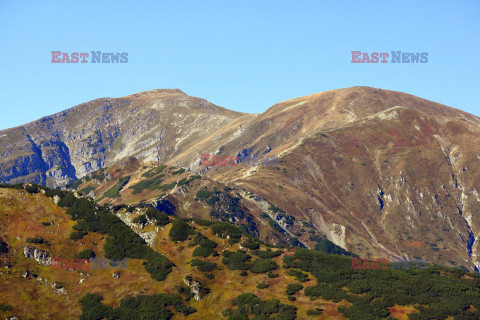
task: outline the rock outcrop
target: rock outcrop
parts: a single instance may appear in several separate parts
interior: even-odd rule
[[[24,248],[24,253],[25,257],[29,258],[33,258],[36,262],[44,266],[47,266],[52,265],[52,258],[49,252],[40,249],[34,246],[30,246],[26,245]]]

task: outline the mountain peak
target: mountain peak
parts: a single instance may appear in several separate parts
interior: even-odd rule
[[[157,89],[149,90],[128,95],[123,97],[124,98],[133,98],[152,97],[164,95],[179,95],[186,96],[188,95],[181,90],[177,88],[173,88],[175,89]]]

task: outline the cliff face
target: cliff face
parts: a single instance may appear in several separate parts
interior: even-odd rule
[[[143,161],[153,160],[190,169],[221,183],[232,183],[280,208],[289,215],[307,221],[336,244],[362,256],[420,258],[451,266],[465,266],[472,270],[479,267],[480,201],[480,146],[480,121],[477,117],[452,108],[403,93],[366,87],[355,87],[324,92],[279,103],[260,114],[242,114],[218,107],[202,99],[190,97],[178,90],[156,90],[116,99],[101,99],[92,101],[24,126],[0,132],[1,159],[0,180],[6,182],[30,181],[50,185],[63,185],[98,169],[109,166],[128,155]],[[209,167],[200,166],[201,154],[237,156],[241,159],[263,155],[279,156],[279,165],[268,167],[237,166]]]
[[[178,90],[153,90],[116,99],[98,99],[72,108],[65,111],[16,128],[0,131],[0,150],[2,150],[0,168],[0,181],[12,183],[21,182],[33,182],[50,186],[62,186],[91,172],[112,164],[126,156],[131,155],[143,160],[165,160],[191,146],[195,140],[228,123],[243,114],[218,107],[202,99],[191,97]]]

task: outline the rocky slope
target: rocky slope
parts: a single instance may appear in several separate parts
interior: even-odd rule
[[[126,156],[135,156],[142,160],[165,160],[192,147],[198,139],[205,136],[235,119],[243,114],[219,107],[199,98],[191,97],[176,89],[149,91],[114,99],[108,98],[94,100],[20,127],[0,131],[1,160],[0,167],[0,181],[13,183],[27,181],[51,186],[64,185],[91,172],[112,164]]]
[[[419,268],[415,261],[398,264],[368,260],[358,260],[291,247],[275,247],[251,237],[229,224],[196,219],[184,220],[143,205],[106,207],[73,193],[29,185],[7,186],[1,185],[0,193],[0,317],[8,319],[216,319],[234,320],[239,319],[339,319],[371,320],[378,319],[477,319],[480,315],[480,275],[457,269],[429,265]]]
[[[24,126],[0,132],[2,156],[0,175],[2,182],[31,181],[53,185],[62,185],[104,167],[108,167],[129,154],[141,161],[154,160],[192,170],[216,182],[236,186],[282,210],[288,215],[312,224],[316,230],[335,243],[359,255],[371,257],[387,257],[422,258],[440,264],[465,267],[471,270],[478,269],[480,222],[478,214],[480,199],[478,194],[480,149],[478,145],[480,121],[477,117],[446,106],[403,93],[366,87],[355,87],[324,92],[279,103],[260,114],[242,114],[214,106],[203,100],[190,97],[176,90],[158,90],[116,99],[100,99],[72,108],[67,111]],[[237,156],[244,161],[251,156],[270,155],[279,157],[280,161],[277,166],[201,166],[201,154]],[[245,196],[245,201],[253,199]]]

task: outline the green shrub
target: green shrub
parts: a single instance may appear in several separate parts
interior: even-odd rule
[[[239,251],[235,252],[229,251],[224,251],[223,254],[225,258],[222,259],[222,263],[227,266],[228,269],[233,270],[247,270],[250,268],[250,264],[246,262],[251,259],[251,256],[243,252]]]
[[[299,283],[292,283],[287,285],[286,292],[288,295],[292,295],[299,291],[299,290],[303,289],[303,285],[302,285]]]
[[[81,193],[87,195],[92,191],[96,189],[94,186],[89,186],[79,191]]]
[[[191,242],[190,241],[189,246],[192,246],[199,245],[202,247],[215,249],[218,245],[216,242],[211,240],[200,233],[196,232],[195,236]]]
[[[146,216],[150,219],[156,221],[155,224],[159,226],[164,226],[170,223],[170,219],[168,215],[166,213],[158,211],[157,209],[150,207],[148,207],[146,211]]]
[[[313,315],[311,316],[317,315],[321,315],[323,311],[322,309],[318,308],[314,309],[308,309],[306,312],[307,315]]]
[[[70,237],[71,240],[76,240],[74,241],[82,239],[87,233],[88,232],[79,231],[75,231],[71,233],[69,237]]]
[[[183,168],[180,169],[173,172],[171,173],[174,175],[176,175],[184,173],[186,170]]]
[[[213,233],[222,238],[226,238],[228,236],[232,242],[232,243],[239,242],[242,235],[242,231],[234,226],[227,222],[215,222],[214,224],[210,226],[210,227],[213,232]]]
[[[148,220],[146,214],[141,214],[143,215],[138,216],[132,220],[133,223],[140,224],[147,224],[148,222]]]
[[[250,238],[249,238],[241,244],[243,247],[253,250],[255,250],[259,249],[260,245],[258,242]]]
[[[264,289],[269,287],[270,286],[266,283],[258,283],[256,287],[259,289]]]
[[[166,166],[165,165],[161,165],[157,167],[155,167],[142,174],[142,177],[151,177],[155,176],[159,174],[163,171]]]
[[[295,269],[292,269],[288,271],[287,274],[291,276],[295,276],[298,281],[301,282],[305,282],[310,280],[307,274]]]
[[[208,262],[198,259],[193,259],[191,262],[191,266],[198,267],[199,270],[203,272],[209,272],[214,270],[217,269],[217,264],[215,263]]]
[[[210,196],[214,194],[214,192],[213,191],[209,191],[204,189],[203,190],[199,190],[196,195],[197,198],[202,199],[206,199],[210,197]]]
[[[270,259],[279,256],[284,252],[280,250],[273,251],[269,249],[265,250],[267,251],[263,251],[257,250],[253,251],[252,253],[256,255],[260,258],[265,259]]]
[[[269,278],[276,278],[280,275],[272,272],[268,272],[267,274]]]
[[[118,182],[112,187],[108,190],[100,197],[99,201],[105,198],[115,198],[120,197],[120,194],[119,193],[123,188],[129,181],[130,180],[130,176],[127,176],[120,178]]]
[[[169,234],[170,239],[175,242],[180,241],[185,241],[188,237],[190,235],[194,233],[193,228],[186,222],[182,219],[177,217],[173,222]]]
[[[215,275],[211,273],[206,273],[205,275],[208,279],[213,280],[215,277]]]
[[[203,257],[207,257],[214,253],[215,251],[214,249],[207,247],[196,247],[193,252],[192,256],[194,257],[198,256]]]
[[[271,260],[262,259],[258,259],[254,261],[253,261],[250,266],[250,271],[257,274],[264,273],[277,269],[278,267],[277,263]]]
[[[227,316],[229,320],[236,319],[267,319],[290,320],[296,319],[297,315],[297,308],[293,306],[282,304],[278,299],[264,300],[251,293],[243,293],[230,303],[238,309],[225,311],[223,314]]]
[[[0,304],[0,311],[5,311],[3,312],[11,311],[13,310],[13,306],[9,305]]]
[[[219,197],[217,196],[213,196],[209,198],[206,201],[207,204],[211,206],[212,206],[217,202],[219,201]]]
[[[119,306],[114,309],[102,304],[103,297],[97,294],[87,293],[80,301],[82,308],[81,320],[98,319],[154,319],[167,320],[172,318],[174,314],[172,310],[181,314],[185,317],[196,312],[195,308],[185,305],[179,295],[172,295],[163,293],[148,295],[139,295],[135,297],[130,297],[122,299]]]
[[[96,256],[94,251],[90,249],[84,249],[75,256],[79,259],[87,259],[94,258]]]
[[[37,237],[33,237],[31,238],[27,238],[26,242],[29,243],[41,244],[45,242],[44,241],[42,238]]]

